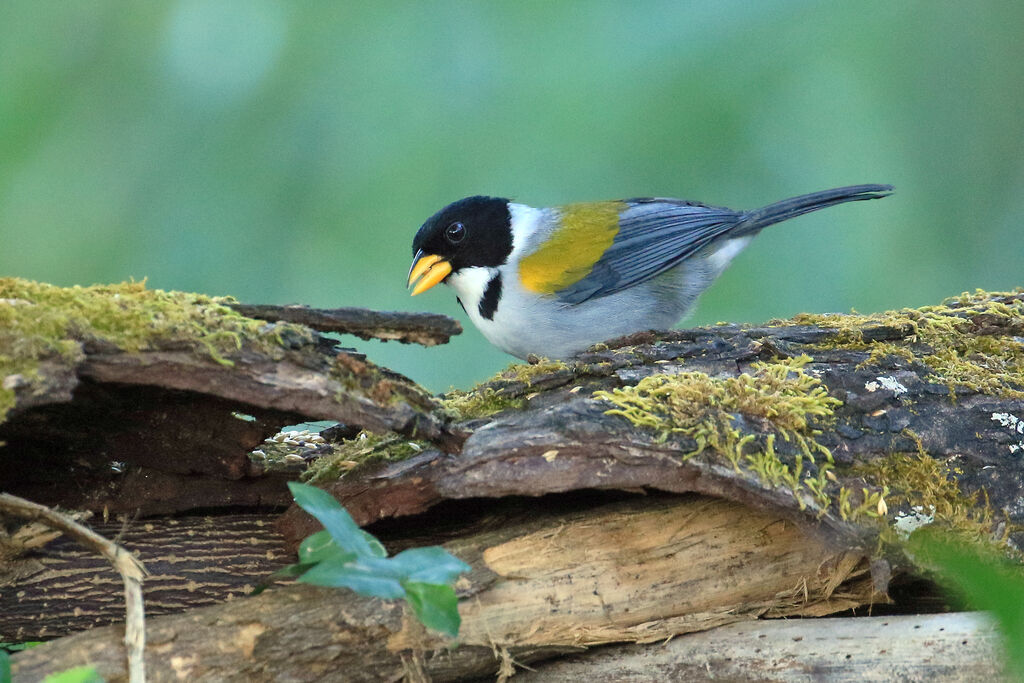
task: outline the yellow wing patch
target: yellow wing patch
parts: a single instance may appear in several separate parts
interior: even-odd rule
[[[525,288],[536,293],[552,294],[584,278],[612,243],[619,229],[619,215],[627,206],[624,202],[618,201],[574,204],[560,208],[561,225],[540,248],[524,257],[519,264],[519,277]]]

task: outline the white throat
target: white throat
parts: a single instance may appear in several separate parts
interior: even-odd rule
[[[445,282],[453,288],[467,311],[476,310],[489,282],[497,272],[497,268],[483,267],[466,267],[450,275]]]

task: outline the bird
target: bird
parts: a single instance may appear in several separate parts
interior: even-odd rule
[[[793,197],[750,211],[739,211],[681,199],[643,198],[570,204],[540,209],[499,197],[469,196],[447,205],[424,222],[412,240],[413,262],[406,282],[415,297],[442,282],[451,287],[471,321],[492,344],[521,360],[534,356],[567,360],[597,343],[642,331],[669,329],[692,311],[699,297],[763,228],[807,213],[846,202],[883,198],[893,193],[892,185],[868,184],[836,188]]]

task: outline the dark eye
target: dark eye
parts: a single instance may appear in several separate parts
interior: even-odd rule
[[[453,244],[458,244],[465,238],[466,234],[465,226],[460,222],[454,222],[446,228],[445,235],[448,241]]]

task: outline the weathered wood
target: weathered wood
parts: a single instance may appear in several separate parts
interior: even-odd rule
[[[613,646],[595,649],[517,672],[515,681],[525,683],[551,683],[582,679],[594,683],[685,681],[734,681],[806,683],[821,681],[926,681],[933,683],[1010,680],[1003,673],[1000,636],[991,620],[979,612],[910,616],[865,617],[742,622],[645,646]]]
[[[248,317],[272,321],[282,321],[299,324],[323,332],[333,332],[353,335],[363,339],[381,339],[432,346],[447,343],[451,337],[462,333],[462,328],[459,322],[447,316],[427,313],[387,312],[358,308],[317,309],[299,305],[253,305],[233,303],[229,307]]]
[[[427,673],[441,681],[496,672],[503,657],[525,662],[590,645],[623,640],[645,642],[758,616],[821,615],[869,602],[874,594],[863,557],[824,546],[787,521],[725,501],[698,497],[640,497],[574,512],[538,509],[523,519],[447,543],[449,550],[473,566],[473,571],[457,585],[463,622],[458,649],[446,650],[443,638],[427,632],[396,604],[359,597],[345,591],[295,586],[274,589],[256,597],[150,620],[147,666],[152,681],[194,679],[239,681],[316,680],[332,675],[352,680],[377,680],[402,676],[408,657],[418,658]],[[75,635],[15,656],[15,674],[28,681],[88,660],[110,681],[123,680],[118,628],[112,627]]]
[[[215,517],[189,517],[92,525],[95,530],[138,555],[150,572],[142,587],[149,617],[242,598],[271,573],[292,561],[267,515],[219,515]],[[124,620],[124,608],[119,579],[102,557],[84,550],[68,539],[62,538],[0,563],[0,642],[17,642],[48,639]]]
[[[400,606],[300,587],[157,619],[149,656],[158,675],[237,680],[310,679],[342,673],[356,680],[432,674],[441,680],[482,674],[600,643],[661,638],[761,614],[820,614],[873,600],[886,586],[892,568],[877,559],[868,578],[866,557],[878,549],[877,532],[903,514],[958,524],[980,537],[1024,521],[1018,500],[1024,477],[1017,426],[1024,417],[1024,294],[976,295],[938,307],[886,315],[879,320],[831,317],[760,327],[729,326],[634,336],[592,349],[571,363],[518,368],[442,409],[411,382],[303,330],[287,328],[283,347],[227,349],[233,368],[205,354],[160,343],[134,354],[88,340],[66,359],[44,358],[35,384],[20,374],[2,378],[19,402],[0,430],[0,474],[43,492],[83,487],[76,500],[98,509],[125,501],[116,490],[104,499],[102,468],[122,458],[136,478],[132,502],[151,512],[192,509],[206,500],[228,505],[278,501],[268,477],[243,453],[278,420],[331,416],[357,426],[432,442],[435,446],[404,462],[358,467],[329,487],[362,524],[377,521],[407,537],[439,535],[476,570],[460,588],[464,645],[453,652],[418,628]],[[630,423],[601,390],[629,390],[645,379],[685,376],[700,388],[692,412],[727,404],[709,391],[730,382],[757,400],[734,403],[714,416],[711,435],[686,432],[686,410],[677,421]],[[92,660],[119,677],[118,632],[110,629],[79,635],[16,658],[23,671],[38,673]],[[620,518],[572,493],[591,489],[711,494],[739,512],[718,527],[712,514],[665,507],[703,500],[681,496],[623,503]],[[781,427],[775,420],[779,383],[796,377],[817,378],[824,388],[804,427]],[[506,505],[525,514],[483,531],[468,510],[485,510]],[[145,393],[144,440],[115,425]],[[293,509],[282,526],[291,545],[317,527]],[[931,463],[922,480],[888,474],[879,464]],[[215,417],[234,411],[255,417],[255,425],[232,425],[219,443]],[[176,487],[170,496],[143,484],[147,472],[158,472]],[[819,448],[801,450],[800,439],[813,439],[834,457],[834,467]],[[782,560],[798,531],[797,563]],[[757,373],[762,362],[775,369],[775,380]],[[1019,527],[1011,527],[1010,543],[1024,544]],[[181,420],[193,403],[202,415]],[[48,437],[73,435],[64,445]]]
[[[1020,436],[996,417],[1024,420],[1024,386],[1009,372],[1004,395],[980,391],[950,381],[916,359],[932,352],[910,325],[868,325],[844,331],[803,325],[754,328],[729,326],[637,335],[610,344],[611,348],[584,353],[573,363],[533,372],[528,380],[498,379],[476,390],[503,398],[513,408],[462,424],[468,435],[457,458],[435,449],[407,461],[344,476],[330,488],[364,524],[382,517],[418,513],[442,500],[556,493],[584,488],[623,489],[649,488],[723,496],[759,508],[770,508],[851,546],[870,546],[878,527],[867,514],[856,524],[836,504],[844,487],[854,506],[864,503],[864,490],[880,494],[883,484],[894,489],[890,502],[906,492],[907,482],[865,480],[863,467],[893,454],[904,454],[908,463],[924,453],[949,472],[931,482],[938,485],[948,476],[967,508],[973,495],[979,512],[988,505],[998,523],[1014,525],[1011,540],[1024,548],[1024,509],[1017,502],[1024,485],[1024,462],[1013,449]],[[595,390],[629,387],[650,376],[698,371],[718,380],[753,373],[755,364],[804,355],[811,356],[802,371],[818,379],[838,404],[829,420],[811,421],[819,443],[829,449],[837,465],[825,485],[828,506],[782,483],[767,481],[747,467],[735,466],[712,448],[690,457],[699,446],[691,436],[635,426],[622,417],[605,413],[615,406],[593,395]],[[1023,367],[1024,345],[1014,341],[1024,324],[1023,294],[1000,297],[998,304],[1016,306],[1017,317],[966,316],[963,341],[1007,349],[985,360],[994,366]],[[728,425],[753,438],[747,451],[765,450],[770,437],[779,463],[794,470],[800,450],[796,441],[784,439],[770,420],[736,412]],[[292,507],[281,522],[292,544],[316,528],[309,517]],[[890,504],[884,518],[912,513],[910,503]],[[820,464],[802,458],[803,477],[815,474]],[[835,341],[839,334],[861,340],[846,346]]]

